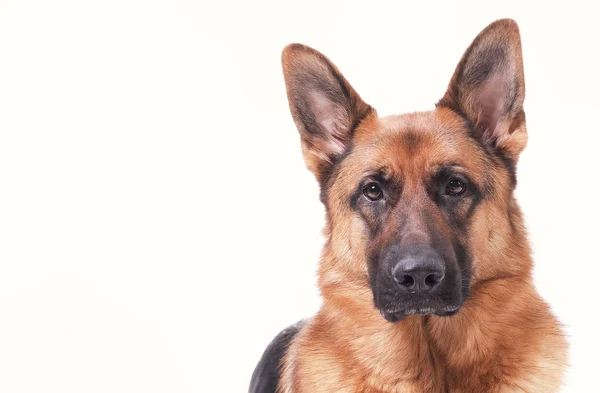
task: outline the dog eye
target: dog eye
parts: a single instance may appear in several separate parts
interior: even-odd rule
[[[453,178],[447,183],[445,193],[450,196],[458,196],[462,194],[463,194],[466,189],[466,183],[463,181],[459,179]]]
[[[381,187],[376,183],[373,182],[368,184],[363,188],[363,196],[364,194],[369,200],[374,201],[378,200],[382,197],[383,193]]]

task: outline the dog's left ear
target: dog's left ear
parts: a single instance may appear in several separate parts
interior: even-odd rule
[[[475,137],[479,138],[484,144],[516,162],[520,153],[527,144],[527,136],[523,106],[525,90],[520,33],[516,21],[509,19],[502,19],[492,23],[480,33],[466,51],[458,65],[444,96],[437,105],[450,108],[464,115],[475,126]]]

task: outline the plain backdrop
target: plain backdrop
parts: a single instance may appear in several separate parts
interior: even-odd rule
[[[519,164],[517,197],[525,213],[536,260],[535,282],[563,323],[571,341],[571,365],[564,392],[597,392],[599,345],[597,314],[600,284],[599,227],[600,71],[598,10],[592,2],[487,2],[225,1],[1,1],[0,9],[0,392],[244,392],[265,345],[285,326],[314,313],[321,304],[314,279],[322,242],[323,211],[314,179],[304,167],[297,133],[289,113],[280,66],[280,51],[289,42],[301,42],[319,49],[334,61],[366,101],[376,107],[381,115],[431,109],[443,93],[458,60],[477,33],[496,18],[513,17],[521,27],[527,89],[526,108],[530,140]]]

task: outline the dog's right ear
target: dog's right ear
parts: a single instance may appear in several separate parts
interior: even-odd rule
[[[354,130],[358,123],[371,113],[376,112],[363,101],[331,61],[316,50],[300,44],[290,44],[282,51],[282,63],[284,76],[291,113],[300,134],[303,154],[307,167],[313,172],[322,188],[334,165],[350,146]]]

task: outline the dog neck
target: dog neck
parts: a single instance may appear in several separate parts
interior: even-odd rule
[[[387,322],[373,306],[369,291],[348,288],[331,292],[325,290],[323,307],[320,313],[336,333],[335,337],[340,340],[338,346],[348,352],[348,358],[355,359],[357,370],[363,369],[363,375],[374,375],[376,381],[386,381],[391,386],[401,381],[408,381],[421,385],[433,380],[439,386],[450,384],[455,386],[473,378],[492,381],[509,372],[506,368],[518,368],[537,343],[537,336],[544,335],[539,331],[553,325],[545,304],[539,299],[529,277],[511,277],[478,282],[472,289],[471,295],[458,314],[449,317],[427,316],[410,316],[396,323]],[[524,300],[531,305],[531,309],[523,309]],[[360,293],[355,297],[346,296],[350,293]],[[557,334],[553,330],[547,334]]]

